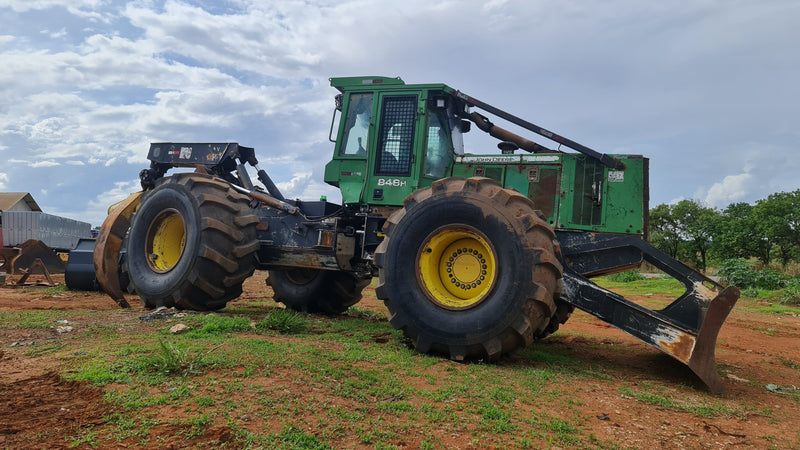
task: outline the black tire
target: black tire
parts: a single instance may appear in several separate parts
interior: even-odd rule
[[[361,300],[363,289],[370,284],[371,279],[361,279],[347,272],[300,268],[283,271],[270,270],[267,284],[272,287],[274,294],[273,299],[284,304],[287,308],[301,312],[337,315],[345,312],[348,308]]]
[[[134,214],[127,242],[127,267],[135,290],[146,306],[150,308],[162,306],[196,310],[216,310],[224,307],[227,302],[241,295],[243,281],[254,273],[255,253],[259,246],[256,236],[256,225],[259,220],[249,205],[249,198],[235,191],[226,181],[203,174],[183,173],[162,179],[156,187],[144,195],[139,210]]]
[[[404,207],[390,216],[385,227],[386,235],[375,256],[380,278],[376,293],[390,310],[390,323],[411,339],[416,349],[422,352],[444,354],[455,360],[494,360],[505,354],[532,343],[535,335],[543,331],[556,311],[555,298],[558,294],[563,269],[559,261],[560,251],[553,231],[538,215],[529,199],[515,191],[502,188],[496,181],[486,178],[436,180],[432,186],[415,192],[404,200]]]
[[[535,340],[540,340],[556,332],[560,327],[560,325],[565,323],[571,316],[574,311],[575,307],[564,300],[557,299],[555,303],[556,307],[556,311],[545,329],[535,335]]]

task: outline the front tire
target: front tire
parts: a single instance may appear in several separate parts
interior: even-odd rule
[[[236,192],[227,182],[204,174],[184,173],[162,179],[158,186],[143,196],[141,206],[134,215],[127,243],[127,264],[130,277],[136,291],[146,306],[152,308],[161,306],[197,310],[217,310],[242,293],[242,282],[254,272],[255,253],[259,246],[256,236],[256,225],[259,220],[250,207],[248,197]]]
[[[303,312],[336,315],[343,313],[351,306],[359,302],[362,297],[362,290],[370,284],[371,279],[360,279],[347,272],[300,268],[282,271],[270,269],[267,284],[272,287],[274,293],[273,300],[283,303],[290,309]]]
[[[563,270],[559,261],[560,251],[553,231],[537,214],[528,198],[514,191],[502,188],[496,181],[487,178],[449,179],[436,180],[432,186],[415,192],[404,200],[404,207],[390,216],[386,226],[386,237],[375,252],[380,280],[375,292],[390,310],[390,323],[410,338],[418,351],[445,354],[455,360],[497,359],[502,355],[530,344],[548,325],[556,310],[555,303]]]

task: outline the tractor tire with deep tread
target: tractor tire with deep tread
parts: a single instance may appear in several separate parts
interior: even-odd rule
[[[127,269],[136,292],[148,308],[161,306],[195,310],[215,310],[223,308],[227,302],[241,295],[243,281],[254,273],[255,253],[259,247],[255,229],[259,219],[250,206],[249,198],[235,191],[226,181],[205,174],[181,173],[159,180],[157,186],[142,197],[141,206],[132,218],[130,231],[127,240]]]
[[[274,294],[273,299],[284,304],[290,309],[303,312],[336,315],[343,313],[351,306],[361,301],[363,289],[370,284],[371,279],[361,279],[348,272],[314,269],[298,268],[282,271],[270,269],[267,284],[272,287]]]
[[[391,324],[405,334],[420,352],[444,354],[455,360],[492,360],[532,343],[535,337],[546,329],[555,313],[563,269],[559,261],[560,249],[553,231],[540,217],[530,199],[487,178],[448,178],[434,182],[431,187],[418,190],[404,200],[404,207],[390,216],[385,227],[386,236],[376,251],[375,260],[379,268],[379,282],[375,293],[389,308]]]
[[[575,307],[569,303],[558,298],[555,303],[556,305],[556,311],[545,329],[535,335],[535,340],[540,340],[556,332],[560,327],[563,324],[570,318],[575,309]]]

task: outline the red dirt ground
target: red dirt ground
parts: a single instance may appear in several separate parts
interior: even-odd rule
[[[619,393],[625,385],[634,389],[655,379],[667,383],[686,384],[687,372],[682,365],[610,326],[583,313],[578,313],[562,328],[566,333],[558,333],[539,343],[546,353],[548,345],[561,345],[613,374],[612,380],[602,379],[575,388],[573,397],[577,399],[581,414],[591,418],[583,426],[586,433],[592,433],[602,442],[614,441],[622,448],[713,448],[734,446],[746,448],[800,448],[800,404],[788,396],[767,390],[766,385],[800,386],[800,317],[789,315],[768,315],[749,312],[740,307],[735,309],[721,331],[717,347],[717,362],[727,393],[718,400],[723,404],[748,405],[747,413],[733,416],[715,415],[705,419],[693,414],[641,402]],[[102,400],[104,388],[81,382],[62,380],[58,360],[25,355],[25,342],[59,338],[52,329],[0,329],[0,448],[69,448],[70,442],[65,439],[90,424],[98,424],[113,411]],[[118,306],[103,294],[71,291],[49,296],[40,289],[0,288],[0,312],[22,310],[117,310]],[[173,448],[228,441],[231,433],[226,429],[210,427],[205,434],[189,441],[182,437],[160,441],[160,446]],[[262,278],[245,283],[244,298],[265,295]],[[383,305],[369,295],[358,307],[385,312]],[[133,295],[129,300],[134,310],[142,311],[142,304]],[[452,446],[468,447],[467,436],[461,441],[453,437]],[[408,448],[418,447],[419,437],[408,440]],[[170,436],[170,429],[157,430],[161,436]]]

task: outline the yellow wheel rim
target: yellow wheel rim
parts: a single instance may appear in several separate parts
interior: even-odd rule
[[[169,209],[164,211],[158,215],[149,228],[146,243],[147,259],[151,268],[155,271],[161,273],[165,273],[173,269],[180,259],[184,250],[185,244],[185,225],[179,213],[173,209]]]
[[[447,309],[458,310],[472,308],[484,300],[490,293],[497,275],[495,252],[493,248],[482,234],[473,228],[464,226],[446,226],[435,231],[429,235],[418,252],[416,267],[417,277],[428,298],[438,305]]]

